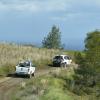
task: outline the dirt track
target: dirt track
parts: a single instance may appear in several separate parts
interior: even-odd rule
[[[13,91],[15,87],[16,89],[16,86],[21,84],[21,83],[26,81],[27,79],[28,81],[28,78],[22,77],[15,77],[11,76],[9,77],[5,77],[5,78],[0,80],[0,100],[10,100],[10,99],[9,95],[10,97],[9,93],[10,95]],[[41,75],[46,74],[55,69],[50,69],[48,70],[44,70],[38,71],[35,73],[35,77],[37,77]],[[34,78],[34,77],[33,76],[33,78]]]
[[[0,83],[0,100],[11,100],[9,96],[10,96],[10,95],[14,90],[16,87],[17,86],[21,84],[21,82],[25,82],[25,81],[30,79],[23,77],[25,78],[21,77],[23,78],[19,77],[15,77],[11,76],[12,77],[6,77],[2,80],[1,78]],[[49,68],[51,69],[39,70],[41,71],[36,71],[35,76],[36,77],[47,74],[52,71],[54,71],[59,68]],[[74,65],[74,68],[76,66],[77,68],[77,65]],[[72,66],[73,66],[73,65],[72,64]],[[33,76],[33,78],[34,78],[34,77]]]

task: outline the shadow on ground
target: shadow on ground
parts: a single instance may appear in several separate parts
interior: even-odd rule
[[[12,74],[8,74],[7,77],[18,78],[28,78],[28,76],[24,75],[17,75],[14,73],[10,73]]]

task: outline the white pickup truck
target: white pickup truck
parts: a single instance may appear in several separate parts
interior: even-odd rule
[[[28,61],[21,61],[16,67],[15,75],[26,75],[30,78],[31,78],[33,74],[34,77],[35,69],[35,65],[32,64],[32,62],[27,60]]]

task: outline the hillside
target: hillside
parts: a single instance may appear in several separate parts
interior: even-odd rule
[[[51,49],[39,48],[30,46],[26,46],[14,44],[2,43],[0,43],[0,67],[1,71],[0,69],[0,74],[3,74],[7,72],[9,73],[9,72],[13,71],[16,65],[20,60],[24,60],[28,59],[32,60],[32,61],[37,67],[39,69],[43,68],[49,64],[51,64],[52,58],[55,56],[53,55],[62,54],[68,54],[68,52],[65,52],[61,50],[62,51],[55,49],[57,50]],[[71,54],[70,51],[69,54]]]
[[[38,48],[30,46],[26,46],[14,44],[1,43],[0,46],[0,76],[4,76],[2,77],[4,78],[0,77],[1,79],[5,78],[6,75],[15,71],[15,67],[17,63],[21,60],[26,59],[31,59],[33,63],[37,66],[36,69],[36,76],[31,79],[27,79],[22,77],[18,78],[16,77],[12,77],[12,76],[6,80],[0,82],[0,92],[3,97],[7,98],[8,95],[10,99],[8,100],[98,100],[100,96],[99,89],[99,83],[97,83],[97,86],[91,87],[91,85],[92,81],[89,81],[90,86],[89,84],[85,85],[85,79],[82,80],[83,77],[78,74],[77,71],[78,71],[75,63],[73,63],[70,66],[67,66],[67,68],[53,68],[47,65],[51,64],[52,59],[54,55],[61,54],[66,54],[70,55],[73,59],[73,62],[76,61],[82,63],[83,59],[81,58],[84,57],[84,53],[82,52],[76,57],[77,59],[73,58],[75,57],[75,53],[74,51],[70,51],[56,50],[52,49]],[[4,93],[6,89],[6,97]],[[5,99],[3,100],[7,100],[9,99]],[[86,69],[84,73],[83,71],[84,74],[86,71]],[[82,57],[80,56],[81,54],[82,56]],[[87,71],[88,73],[89,71],[89,70]]]

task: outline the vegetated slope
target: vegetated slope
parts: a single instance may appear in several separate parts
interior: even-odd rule
[[[100,99],[96,99],[93,95],[86,95],[88,94],[82,95],[78,95],[74,92],[73,91],[74,87],[75,89],[75,83],[74,78],[75,72],[74,68],[77,68],[74,66],[78,66],[76,65],[72,65],[66,68],[56,68],[56,70],[53,70],[49,73],[45,75],[41,75],[38,77],[33,78],[32,80],[28,80],[25,84],[24,86],[18,87],[16,92],[14,93],[13,91],[13,95],[11,100],[98,100]],[[79,90],[78,92],[80,92]]]
[[[26,46],[14,44],[2,43],[0,43],[0,75],[5,74],[3,73],[8,73],[14,70],[15,67],[14,67],[19,61],[25,59],[23,60],[27,59],[31,59],[33,63],[37,65],[38,66],[40,66],[37,68],[41,68],[50,63],[50,61],[52,61],[53,56],[58,54],[62,54],[65,53],[61,50],[59,50],[55,49],[57,50],[52,49],[38,48],[30,46]],[[65,54],[67,54],[66,51]]]
[[[58,54],[59,52],[59,50],[56,50],[56,51],[52,49],[52,50],[45,49],[35,48],[37,47],[25,46],[13,44],[0,44],[0,66],[2,66],[11,65],[9,64],[14,65],[17,63],[18,63],[19,60],[26,59],[30,59],[35,62],[38,63],[43,63],[44,60],[46,60],[46,61],[51,59],[54,54]]]
[[[65,51],[63,51],[51,49],[37,48],[35,47],[25,46],[13,44],[0,44],[0,74],[4,73],[2,72],[5,71],[3,72],[9,73],[9,71],[13,71],[11,70],[15,68],[14,67],[20,60],[25,59],[31,59],[34,63],[40,67],[43,66],[48,67],[45,65],[49,64],[53,56],[59,54],[69,54]],[[25,97],[29,94],[29,97],[31,92],[32,96],[31,94],[32,98],[34,95],[33,91],[34,92],[38,95],[37,96],[41,94],[42,93],[46,92],[47,91],[47,94],[43,95],[40,96],[39,100],[46,100],[50,98],[51,96],[51,100],[54,100],[54,98],[52,98],[52,94],[53,96],[55,92],[57,92],[55,96],[55,100],[61,100],[63,96],[63,100],[67,100],[65,99],[68,98],[68,100],[72,100],[71,97],[66,94],[67,92],[66,93],[67,87],[66,90],[63,89],[65,85],[68,86],[65,84],[66,80],[64,79],[62,80],[60,75],[61,73],[59,75],[59,70],[57,70],[57,74],[54,73],[53,76],[49,76],[49,77],[47,76],[45,80],[45,77],[39,77],[42,79],[38,81],[39,78],[34,78],[37,80],[31,80],[33,83],[33,81],[38,85],[35,87],[27,88],[26,91],[28,93],[25,93]],[[43,85],[45,81],[46,80],[49,82],[45,85],[48,85],[47,89],[46,90],[46,91],[44,91],[45,86]],[[19,93],[16,95],[20,95],[22,96],[22,100],[24,97],[21,95],[24,95],[23,93],[19,94]],[[28,86],[34,86],[29,84]],[[20,88],[23,90],[25,89],[23,89],[24,87]],[[64,73],[68,73],[66,72],[61,72]],[[20,83],[20,79],[18,82]],[[51,85],[49,88],[50,83]],[[41,83],[42,81],[43,83],[43,84]],[[57,88],[55,89],[54,89],[55,87]],[[8,94],[9,93],[5,94],[8,95]],[[16,96],[19,97],[21,96]],[[3,67],[3,71],[2,70]],[[18,80],[17,78],[16,80]],[[57,87],[55,86],[57,85]],[[31,91],[32,89],[32,93]],[[12,100],[14,100],[13,98]],[[12,79],[11,80],[12,82]],[[16,84],[16,81],[15,82]],[[9,86],[8,87],[9,89]]]
[[[30,79],[23,77],[25,76],[21,77],[22,76],[18,77],[12,76],[10,77],[6,77],[1,80],[0,81],[0,100],[14,100],[10,98],[14,97],[13,96],[13,93],[15,93],[18,86],[19,87],[23,88],[24,84],[26,84],[26,81],[29,81]],[[35,78],[40,76],[43,75],[47,74],[52,70],[56,70],[52,68],[50,69],[45,69],[37,71],[36,70],[35,77]],[[34,77],[30,80],[32,81],[34,78]]]
[[[12,97],[12,100],[79,100],[81,99],[80,96],[78,96],[69,91],[68,88],[72,89],[73,88],[73,84],[71,84],[70,88],[69,85],[70,80],[74,79],[73,78],[74,73],[74,69],[73,67],[75,66],[71,66],[69,67],[65,68],[67,69],[63,68],[56,68],[55,70],[51,70],[51,72],[45,75],[42,75],[33,79],[28,81],[24,86],[20,87],[18,87],[17,91],[15,93],[13,92],[14,93]],[[87,100],[89,99],[84,99]]]

